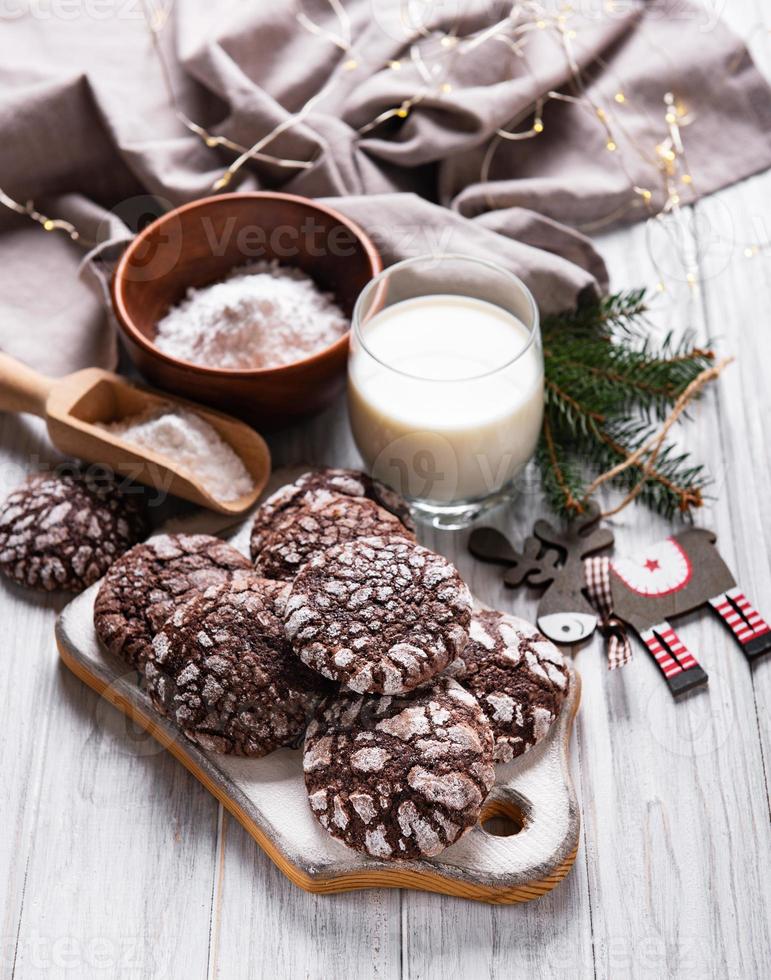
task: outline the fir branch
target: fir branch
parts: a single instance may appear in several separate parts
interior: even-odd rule
[[[586,434],[597,426],[605,421],[605,416],[587,408],[561,388],[558,384],[547,376],[544,381],[546,404],[559,414],[564,422],[572,428]]]
[[[622,502],[612,510],[607,512],[606,516],[617,513],[631,502],[641,493],[655,469],[656,460],[666,445],[666,438],[669,431],[683,414],[691,400],[698,396],[703,387],[711,381],[717,379],[726,366],[732,362],[734,358],[724,358],[723,360],[703,370],[687,387],[679,397],[660,430],[635,453],[611,471],[596,478],[586,491],[586,498],[590,497],[603,482],[613,479],[633,466],[639,466],[641,470],[641,478],[632,488]],[[681,500],[681,510],[685,512],[688,508]]]
[[[703,491],[708,481],[705,471],[665,439],[668,431],[706,381],[716,377],[723,365],[714,365],[714,352],[694,344],[688,335],[676,341],[671,333],[656,344],[651,336],[644,289],[607,297],[566,314],[546,318],[543,326],[545,366],[545,420],[537,457],[547,500],[554,509],[568,518],[584,511],[589,496],[604,482],[625,493],[624,505],[636,497],[661,514],[687,516],[703,503]],[[663,420],[660,430],[654,423]]]
[[[558,451],[548,414],[544,418],[542,435],[537,452],[537,461],[541,471],[543,487],[550,506],[559,513],[575,515],[583,512],[581,498],[584,482],[582,475],[567,456]]]
[[[643,319],[648,309],[645,289],[640,289],[615,294],[581,305],[572,311],[547,317],[543,320],[542,331],[545,340],[555,334],[559,336],[565,332],[582,333],[610,338],[615,330],[630,331]]]
[[[676,448],[670,444],[663,444],[659,452],[655,465],[645,472],[643,464],[638,462],[611,480],[611,485],[627,494],[643,479],[640,497],[648,506],[670,518],[676,514],[688,514],[692,508],[697,508],[703,505],[703,490],[709,481],[702,465],[687,466],[688,453],[676,454]],[[653,427],[647,425],[641,428],[629,425],[627,433],[620,431],[615,439],[609,432],[603,432],[603,442],[610,452],[602,459],[595,460],[598,469],[611,469],[620,462],[625,462],[655,435]]]
[[[589,406],[596,413],[610,418],[640,410],[649,416],[664,418],[677,399],[698,374],[710,364],[714,355],[709,351],[690,344],[688,336],[676,345],[670,334],[655,348],[649,335],[637,335],[622,319],[618,321],[624,329],[609,333],[601,303],[592,318],[585,311],[577,327],[574,313],[566,315],[562,330],[556,326],[560,318],[548,318],[551,324],[544,348],[548,379],[576,400]],[[625,303],[622,298],[612,297],[614,316],[620,316],[620,310],[629,309],[633,321],[643,308],[638,290],[632,294],[633,302]]]

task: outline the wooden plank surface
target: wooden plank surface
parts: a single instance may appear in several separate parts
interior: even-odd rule
[[[598,977],[663,975],[760,976],[768,969],[768,923],[771,916],[771,891],[766,873],[771,853],[761,745],[754,691],[760,677],[768,677],[769,663],[761,661],[751,670],[721,623],[707,615],[691,616],[678,632],[711,676],[709,688],[674,706],[652,661],[639,651],[627,669],[609,676],[590,648],[577,659],[589,690],[577,729],[583,757],[592,761],[581,769],[585,818],[596,973]],[[715,497],[699,516],[699,522],[718,531],[720,548],[746,591],[767,607],[771,598],[771,576],[748,542],[741,549],[742,530],[762,523],[752,485],[765,466],[746,480],[726,470],[725,439],[729,437],[738,470],[752,470],[753,452],[738,418],[728,427],[726,415],[739,392],[730,393],[748,367],[733,366],[720,389],[695,410],[699,420],[687,431],[688,448],[709,464],[716,477]],[[727,310],[718,330],[708,320],[710,296],[725,290],[727,274],[721,273],[696,292],[677,279],[666,281],[667,291],[659,300],[662,322],[689,323],[702,340],[719,333],[721,348],[741,353],[745,344],[743,323]],[[615,283],[629,283],[653,276],[641,228],[607,240]],[[618,551],[666,536],[667,524],[639,512],[626,512],[615,522]],[[744,254],[731,256],[732,276],[748,275]],[[768,392],[760,396],[768,412]],[[662,255],[661,266],[673,268]]]
[[[190,956],[191,976],[205,977],[215,864],[217,804],[196,782],[148,738],[126,728],[121,718],[60,667],[52,632],[55,616],[66,600],[29,593],[4,581],[0,595],[0,621],[3,625],[3,723],[0,729],[2,760],[2,834],[0,838],[0,874],[4,883],[2,975],[19,977],[88,976],[171,976],[180,960]],[[16,461],[50,460],[38,422],[3,416],[0,437],[7,466],[2,483],[19,482]]]
[[[3,652],[0,878],[3,882],[1,975],[10,977],[151,978],[371,977],[434,980],[451,975],[501,977],[762,977],[771,975],[771,834],[769,824],[771,657],[749,667],[718,621],[693,616],[680,631],[710,673],[710,688],[674,706],[652,662],[638,646],[631,666],[609,675],[597,640],[576,654],[585,687],[572,757],[583,810],[582,846],[573,873],[563,885],[534,905],[494,908],[431,895],[385,892],[318,897],[292,888],[233,820],[170,758],[155,751],[57,665],[52,631],[59,600],[27,594],[2,580],[0,594]],[[691,325],[739,356],[718,390],[703,401],[687,443],[716,475],[715,497],[698,520],[718,531],[720,547],[742,586],[768,616],[771,611],[771,457],[767,424],[771,415],[770,252],[746,259],[744,244],[771,239],[771,174],[723,192],[697,206],[702,268],[710,272],[699,292],[674,278],[661,298],[661,324]],[[357,463],[341,402],[307,428],[289,431],[273,442],[277,462]],[[426,540],[456,560],[476,593],[489,603],[530,615],[533,598],[503,590],[493,569],[473,563],[464,550],[464,537],[437,533]],[[616,288],[656,281],[641,228],[601,238]],[[0,420],[1,484],[8,489],[46,448],[38,426],[5,417]],[[722,11],[751,41],[754,54],[771,74],[763,0],[736,0]],[[621,514],[614,526],[621,550],[666,534],[669,526],[638,509]],[[539,507],[527,492],[507,517],[522,535]]]

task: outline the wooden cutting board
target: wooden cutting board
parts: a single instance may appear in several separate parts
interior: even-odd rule
[[[406,887],[494,903],[526,902],[548,892],[566,876],[575,861],[581,820],[569,768],[569,739],[580,696],[580,675],[571,670],[568,697],[562,713],[546,739],[519,759],[496,768],[496,783],[486,803],[479,825],[436,858],[389,863],[354,852],[329,836],[313,817],[306,798],[299,750],[281,749],[262,759],[246,759],[205,752],[181,735],[169,721],[157,713],[137,683],[137,674],[101,647],[93,628],[93,605],[99,582],[69,603],[56,624],[56,638],[62,661],[80,679],[145,730],[178,759],[244,827],[280,869],[295,884],[310,892],[327,893],[374,887]],[[196,520],[195,525],[168,529],[217,533],[223,523],[209,514]],[[248,554],[249,520],[226,537]],[[266,493],[294,476],[280,470],[272,479]]]

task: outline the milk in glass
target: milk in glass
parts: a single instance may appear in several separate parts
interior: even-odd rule
[[[383,308],[361,324],[353,340],[349,371],[349,409],[354,438],[371,472],[409,497],[445,503],[479,500],[501,491],[514,480],[534,453],[540,430],[543,411],[543,366],[539,341],[516,316],[492,302],[460,295],[437,294],[413,297]]]

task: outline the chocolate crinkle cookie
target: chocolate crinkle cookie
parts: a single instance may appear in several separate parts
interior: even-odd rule
[[[262,546],[254,561],[258,574],[272,579],[292,580],[305,563],[315,554],[331,547],[360,537],[379,536],[413,536],[395,516],[367,498],[332,493],[324,488],[305,493],[302,507],[291,508],[274,522],[272,529],[261,536]]]
[[[567,666],[559,650],[534,627],[522,619],[500,612],[487,610],[474,612],[470,626],[470,639],[460,657],[446,671],[475,696],[490,720],[495,738],[495,762],[508,762],[525,752],[544,737],[559,714],[567,694],[569,678]]]
[[[475,697],[451,679],[442,677],[407,694],[395,697],[364,697],[342,692],[324,702],[306,733],[303,764],[309,800],[314,815],[330,834],[355,849],[383,859],[403,859],[435,856],[460,838],[477,822],[484,801],[494,782],[493,738],[490,726]]]
[[[287,601],[291,591],[291,584],[286,581],[269,579],[264,577],[254,576],[260,584],[266,599],[271,605],[272,610],[279,620],[283,621]]]
[[[394,694],[409,691],[444,669],[464,649],[473,600],[455,567],[443,557],[405,538],[371,537],[349,542],[316,555],[301,571],[292,586],[285,613],[287,633],[302,660],[312,668],[357,692]]]
[[[154,638],[145,667],[146,686],[156,708],[173,720],[186,736],[206,750],[252,757],[264,756],[278,747],[297,743],[320,700],[330,692],[330,685],[303,665],[291,650],[280,619],[275,615],[273,599],[265,593],[262,581],[252,573],[236,572],[228,583],[198,594],[176,610]]]
[[[177,606],[195,594],[225,583],[236,570],[252,570],[248,559],[228,543],[210,535],[160,534],[130,550],[110,568],[97,594],[94,609],[94,623],[98,637],[110,651],[141,670],[147,657],[153,637]]]
[[[414,532],[415,528],[407,503],[401,496],[382,483],[361,472],[352,469],[322,468],[305,473],[292,483],[282,487],[267,499],[256,512],[251,534],[251,554],[253,559],[257,559],[274,525],[292,512],[303,509],[307,497],[324,490],[331,495],[342,495],[357,498],[368,498],[394,515],[409,531]]]
[[[0,512],[0,566],[6,575],[25,586],[46,591],[61,590],[80,592],[102,577],[115,560],[147,533],[143,494],[139,491],[128,493],[122,491],[112,476],[101,470],[98,476],[76,473],[41,475],[34,476],[7,498]]]

